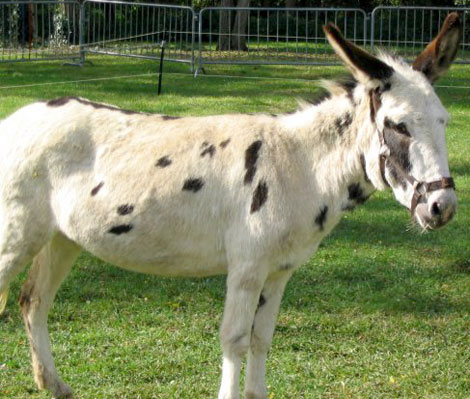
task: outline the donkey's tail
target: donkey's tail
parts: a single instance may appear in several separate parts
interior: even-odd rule
[[[0,293],[0,316],[4,311],[7,303],[8,295],[8,291],[9,293],[8,287],[6,290]]]

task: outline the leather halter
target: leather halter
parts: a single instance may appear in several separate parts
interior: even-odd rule
[[[380,97],[381,93],[379,88],[369,92],[370,98],[371,110],[370,110],[372,122],[375,124],[378,134],[380,145],[379,163],[381,176],[385,184],[390,187],[390,185],[386,179],[385,174],[385,165],[386,161],[390,162],[393,166],[398,174],[402,176],[413,188],[413,194],[410,209],[411,216],[413,216],[417,206],[423,196],[430,192],[442,189],[455,189],[455,184],[452,177],[443,177],[437,181],[427,182],[419,181],[407,172],[405,171],[403,167],[390,156],[390,149],[385,141],[384,130],[380,130],[377,126],[375,119],[378,110],[381,104]]]

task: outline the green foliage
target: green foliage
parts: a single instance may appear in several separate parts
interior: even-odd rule
[[[469,137],[470,109],[467,89],[444,87],[450,85],[470,86],[470,68],[458,65],[453,67],[449,76],[437,84],[437,91],[452,116],[447,134],[451,171],[458,187],[459,207],[455,220],[442,230],[427,234],[407,230],[409,215],[394,200],[390,193],[378,193],[363,206],[345,218],[312,259],[295,274],[287,288],[267,366],[270,399],[328,398],[333,399],[399,399],[403,398],[466,399],[470,390],[468,338],[470,327],[470,249],[468,242],[470,219]],[[198,279],[174,279],[123,272],[84,252],[58,294],[49,322],[54,355],[59,372],[73,388],[78,399],[203,399],[216,396],[220,377],[220,352],[218,340],[218,327],[222,314],[226,280],[222,277]],[[236,78],[201,76],[195,79],[187,73],[187,66],[167,64],[162,96],[156,97],[156,76],[149,76],[20,88],[0,89],[0,119],[31,101],[67,95],[78,95],[136,110],[177,115],[202,115],[231,112],[286,112],[296,107],[296,97],[305,97],[319,90],[316,82],[290,78],[309,79],[330,78],[344,73],[343,67],[207,67],[207,73],[240,75]],[[47,399],[50,395],[36,389],[31,372],[28,346],[19,310],[16,303],[24,274],[13,282],[6,314],[0,317],[0,397],[12,399]],[[7,86],[154,73],[156,63],[140,60],[92,58],[94,65],[78,69],[55,63],[0,65],[1,86]],[[265,77],[261,80],[243,79],[252,75]]]
[[[361,8],[369,12],[375,7],[380,6],[426,6],[441,7],[464,6],[468,5],[468,0],[352,0],[320,0],[312,2],[311,0],[295,0],[295,7],[350,7]],[[176,0],[171,3],[190,6],[200,9],[205,7],[220,6],[220,0]],[[282,7],[286,6],[286,0],[251,0],[250,6],[255,7]],[[167,5],[170,2],[164,1]],[[149,1],[142,0],[144,3]]]

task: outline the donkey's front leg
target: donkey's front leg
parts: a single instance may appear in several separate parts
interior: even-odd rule
[[[266,388],[265,375],[265,365],[268,351],[271,345],[276,320],[280,304],[286,284],[292,274],[291,269],[274,274],[268,278],[262,290],[257,310],[255,316],[252,330],[250,348],[248,355],[246,371],[245,392],[245,399],[266,399],[268,396]]]
[[[246,354],[250,344],[251,330],[260,294],[266,278],[266,268],[257,265],[251,264],[238,265],[230,270],[227,279],[227,295],[225,304],[224,315],[220,333],[223,352],[223,362],[222,379],[218,399],[239,399],[239,380],[242,357]]]

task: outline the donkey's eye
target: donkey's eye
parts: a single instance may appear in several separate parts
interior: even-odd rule
[[[399,133],[405,135],[409,137],[411,137],[411,135],[408,130],[406,124],[402,122],[402,123],[397,124],[394,126],[394,130],[395,130]]]
[[[407,135],[405,136],[411,137],[411,135],[408,130],[406,125],[404,122],[398,123],[396,123],[391,120],[387,118],[384,119],[384,124],[385,128],[391,129],[400,134]]]

